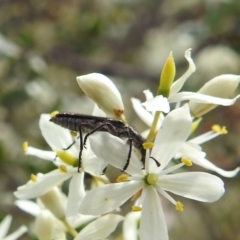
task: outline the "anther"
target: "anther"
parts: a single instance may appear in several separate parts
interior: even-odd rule
[[[28,147],[28,142],[27,141],[23,143],[22,146],[23,151],[26,152]]]
[[[142,208],[138,206],[132,206],[132,211],[134,212],[138,212],[142,210]]]
[[[36,182],[37,180],[37,176],[33,174],[32,173],[30,177],[33,182]]]
[[[192,161],[185,157],[184,156],[181,160],[182,164],[183,163],[187,166],[192,166]]]
[[[60,171],[61,172],[67,173],[68,171],[66,166],[64,165],[60,165],[58,168]]]
[[[121,174],[116,180],[116,182],[123,182],[127,181],[129,176],[125,174]]]
[[[176,210],[181,211],[185,210],[184,209],[184,205],[180,202],[178,202],[180,201],[176,202]]]

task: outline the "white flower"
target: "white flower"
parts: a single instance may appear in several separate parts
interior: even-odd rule
[[[231,178],[232,177],[236,176],[240,169],[240,167],[235,168],[237,169],[227,171],[220,168],[215,165],[210,161],[206,158],[206,154],[205,153],[201,151],[201,149],[200,145],[222,134],[226,134],[223,132],[226,131],[224,127],[222,128],[221,129],[219,125],[213,125],[212,130],[189,140],[183,144],[180,150],[175,156],[175,158],[180,158],[184,156],[185,157],[190,158],[193,163],[198,165],[202,167],[215,172],[225,177]]]
[[[44,151],[36,149],[32,147],[27,147],[26,154],[36,156],[43,159],[52,161],[59,166],[59,169],[54,170],[46,174],[41,174],[33,175],[30,181],[25,185],[18,187],[17,191],[14,193],[17,198],[29,199],[38,197],[46,193],[54,187],[59,185],[68,179],[71,178],[69,186],[68,202],[66,212],[67,218],[73,220],[76,218],[77,210],[82,199],[85,194],[84,183],[84,172],[78,172],[78,167],[70,166],[63,161],[58,156],[56,159],[56,152],[61,151],[69,146],[73,141],[72,137],[69,131],[49,121],[51,115],[47,114],[41,114],[39,125],[43,136],[53,151]],[[95,156],[91,150],[87,142],[87,148],[83,150],[82,159],[83,169],[93,175],[100,175],[107,164]],[[80,148],[76,145],[74,145],[65,152],[66,157],[71,159],[77,162]]]
[[[118,90],[111,80],[104,75],[99,73],[93,73],[89,74],[77,77],[77,81],[80,87],[88,97],[92,98],[99,107],[101,109],[107,114],[113,117],[121,118],[121,116],[124,112],[124,108],[120,92]]]
[[[80,213],[85,214],[99,215],[113,210],[120,206],[132,196],[138,193],[142,193],[136,205],[133,209],[139,209],[140,205],[142,209],[140,231],[140,236],[141,240],[149,239],[162,240],[168,239],[167,227],[165,222],[159,195],[164,196],[175,205],[178,210],[183,210],[183,205],[172,198],[166,191],[195,200],[206,202],[212,202],[218,200],[224,192],[223,183],[221,179],[213,175],[201,172],[193,172],[168,174],[184,165],[184,162],[169,168],[166,167],[170,161],[179,150],[188,137],[190,133],[192,123],[188,105],[186,105],[169,113],[163,122],[161,130],[158,132],[151,155],[152,158],[146,158],[145,170],[141,170],[139,160],[133,152],[131,160],[126,172],[131,175],[119,177],[125,182],[106,185],[92,190],[87,193],[80,206]],[[106,160],[115,167],[121,168],[127,155],[128,150],[124,141],[109,134],[99,134],[91,137],[90,141],[92,148],[96,155]],[[160,167],[157,167],[156,163],[153,158],[160,163]],[[107,147],[106,151],[101,150]]]
[[[220,135],[220,132],[216,133],[216,131],[211,131],[193,139],[191,139],[184,143],[179,151],[176,155],[175,158],[180,158],[184,156],[188,157],[193,163],[198,165],[202,167],[218,173],[219,174],[225,177],[233,177],[238,173],[240,169],[239,167],[231,171],[227,171],[220,168],[215,165],[210,161],[205,158],[206,154],[201,150],[200,144],[204,143]],[[139,99],[133,98],[131,100],[135,111],[141,120],[147,124],[150,127],[152,123],[154,118],[154,112],[152,113],[147,111],[142,105]],[[146,99],[152,99],[153,95],[152,94],[149,90],[145,90],[144,93],[146,97]],[[163,114],[161,114],[161,117],[159,122],[158,123],[157,129],[160,129],[160,127],[162,123],[164,118]],[[150,130],[146,130],[142,135],[146,137]]]
[[[4,218],[4,219],[0,224],[0,239],[3,240],[15,240],[19,238],[21,236],[26,232],[27,232],[27,227],[25,226],[21,226],[19,229],[7,236],[6,236],[11,224],[12,219],[13,218],[9,215]]]
[[[190,100],[190,106],[191,112],[196,113],[194,116],[200,116],[209,111],[218,105],[228,106],[234,104],[236,100],[240,97],[239,95],[232,99],[228,99],[233,93],[236,89],[238,85],[240,80],[240,76],[228,74],[229,75],[222,75],[214,78],[204,85],[197,93],[191,92],[179,92],[185,82],[188,78],[195,70],[195,65],[191,57],[190,48],[185,53],[185,57],[189,63],[189,67],[185,74],[173,83],[171,87],[170,92],[168,99],[160,95],[148,100],[141,104],[149,111],[159,111],[167,113],[170,111],[169,103],[179,103],[183,101]]]

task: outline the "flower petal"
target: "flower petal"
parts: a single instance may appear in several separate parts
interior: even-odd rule
[[[117,112],[121,113],[120,115],[124,112],[124,108],[120,92],[118,90],[114,84],[109,78],[102,74],[98,73],[92,73],[87,75],[79,76],[77,77],[77,81],[80,87],[88,97],[92,98],[99,107],[101,109],[107,114],[111,116],[117,117],[116,111]]]
[[[125,219],[123,223],[123,239],[126,240],[137,240],[138,238],[138,221],[139,221],[141,216],[141,212],[129,212],[125,217]]]
[[[32,201],[26,200],[16,200],[15,203],[15,205],[19,207],[22,210],[36,217],[40,212],[40,208],[39,205]]]
[[[166,224],[163,213],[162,206],[160,200],[160,198],[156,191],[153,187],[149,186],[144,188],[143,191],[147,191],[146,196],[143,202],[142,209],[141,221],[140,226],[140,236],[141,240],[147,240],[151,239],[158,240],[168,240],[168,233]]]
[[[152,99],[150,99],[143,103],[142,104],[147,110],[148,111],[160,111],[166,113],[168,113],[170,111],[170,107],[169,104],[168,99],[164,97],[161,95],[159,95]]]
[[[199,172],[189,172],[185,173],[182,173],[166,175],[160,177],[157,186],[165,190],[184,197],[200,201],[207,202],[213,202],[219,199],[223,195],[224,191],[224,185],[223,181],[219,178],[213,175],[207,173]]]
[[[12,217],[13,216],[7,215],[1,223],[0,226],[0,239],[4,239],[2,238],[5,237],[7,234],[8,230],[9,230],[12,219]]]
[[[192,73],[196,71],[196,67],[191,57],[191,49],[189,49],[185,51],[185,57],[187,60],[189,64],[188,70],[178,79],[172,84],[170,91],[170,97],[180,91],[180,90],[186,81],[192,74]]]
[[[37,181],[35,182],[31,181],[33,180],[28,181],[25,185],[18,187],[16,192],[14,192],[14,195],[18,198],[22,198],[26,199],[35,198],[39,196],[44,194],[52,188],[58,185],[69,178],[75,173],[77,173],[77,168],[68,167],[68,173],[65,173],[61,172],[57,169],[53,171],[46,174],[38,174],[37,177]]]
[[[52,149],[63,149],[68,147],[73,141],[69,130],[59,126],[49,121],[51,117],[50,116],[49,114],[41,114],[41,116],[39,122],[39,126],[42,134],[45,140]]]
[[[132,104],[135,111],[138,116],[147,126],[151,126],[152,122],[153,122],[154,116],[143,107],[140,100],[135,98],[131,98]]]
[[[220,105],[227,106],[233,105],[240,96],[240,95],[237,95],[235,98],[231,99],[215,97],[209,95],[205,95],[200,93],[186,92],[180,92],[169,98],[169,102],[177,102],[186,100],[190,100],[197,103],[203,103]]]
[[[4,240],[15,240],[17,239],[26,232],[28,231],[26,230],[28,230],[26,226],[22,226],[15,231],[3,239]]]
[[[87,225],[83,230],[81,230],[79,234],[73,239],[76,240],[91,240],[106,239],[116,228],[118,223],[124,219],[124,217],[119,215],[114,214],[110,214],[101,217]]]
[[[122,170],[126,163],[128,156],[130,148],[130,146],[125,142],[117,137],[114,136],[108,133],[94,133],[96,134],[90,136],[89,138],[90,140],[91,148],[96,155],[102,159],[107,163],[113,166]],[[128,166],[126,170],[129,174],[136,174],[141,175],[142,164],[141,162],[137,157],[133,150],[132,150],[131,154],[131,158]]]
[[[82,200],[83,199],[85,195],[84,182],[84,172],[80,172],[82,173],[75,174],[72,178],[69,185],[68,201],[67,202],[66,216],[70,222],[74,222],[76,219],[78,214],[78,210]]]
[[[237,167],[236,169],[228,171],[220,168],[215,165],[211,162],[205,158],[191,158],[192,162],[204,168],[208,169],[217,173],[222,176],[229,178],[236,176],[236,174],[240,171],[240,167]]]
[[[29,146],[25,152],[26,155],[30,155],[38,157],[45,160],[53,161],[56,157],[56,153],[52,151],[48,151],[42,150]]]
[[[127,182],[110,184],[102,186],[98,188],[92,190],[87,193],[80,206],[79,212],[83,214],[90,215],[97,215],[104,214],[108,212],[112,211],[120,206],[127,201],[130,197],[136,193],[142,188],[144,183],[141,181],[130,181],[132,182]]]
[[[151,155],[153,157],[162,165],[158,168],[158,172],[159,171],[165,168],[165,167],[173,157],[179,150],[190,134],[192,121],[190,116],[189,109],[187,103],[182,107],[174,110],[169,113],[164,120],[161,128],[158,132]]]

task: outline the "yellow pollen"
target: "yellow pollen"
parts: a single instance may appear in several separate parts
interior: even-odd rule
[[[36,182],[37,180],[37,176],[33,174],[32,173],[30,177],[33,182]]]
[[[57,150],[55,151],[57,155],[61,160],[69,165],[74,166],[76,165],[74,164],[76,164],[78,160],[74,155],[67,151],[63,150]]]
[[[116,180],[116,182],[124,182],[128,180],[128,175],[125,174],[121,174]]]
[[[75,131],[70,131],[71,136],[76,137],[77,136],[77,132]]]
[[[138,206],[132,206],[132,211],[134,212],[138,212],[142,210],[142,208]]]
[[[67,173],[68,171],[66,166],[64,165],[60,165],[58,168],[60,172]]]
[[[59,111],[54,111],[49,115],[52,117],[53,117],[59,113]]]
[[[228,132],[225,126],[221,127],[220,125],[216,124],[212,126],[212,130],[218,133],[223,134],[227,134]]]
[[[187,166],[192,166],[192,161],[185,157],[184,156],[181,160],[182,164],[183,163]]]
[[[23,151],[26,152],[28,147],[28,142],[27,141],[23,143],[22,146]]]
[[[184,209],[184,205],[180,202],[178,201],[176,204],[176,210],[181,211],[185,210]]]
[[[153,142],[146,142],[142,144],[142,145],[144,149],[149,149],[153,148],[154,144]]]
[[[150,173],[152,174],[148,174],[146,180],[147,184],[152,185],[156,184],[156,183],[158,180],[158,175],[154,173]]]

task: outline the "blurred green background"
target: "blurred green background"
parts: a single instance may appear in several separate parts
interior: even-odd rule
[[[188,68],[184,55],[185,50],[192,47],[192,55],[197,67],[196,71],[184,86],[184,90],[192,91],[197,90],[207,81],[218,75],[227,73],[240,74],[240,1],[216,0],[188,0],[184,1],[164,0],[134,0],[130,1],[122,0],[70,0],[66,1],[62,0],[20,0],[16,1],[0,0],[0,192],[0,219],[9,214],[13,215],[13,222],[10,232],[23,224],[31,227],[34,219],[14,206],[15,199],[13,193],[19,185],[24,184],[29,178],[31,173],[47,172],[54,168],[54,164],[29,156],[25,156],[21,148],[22,142],[28,141],[31,146],[49,150],[38,127],[39,114],[58,110],[71,111],[91,114],[93,103],[85,97],[76,82],[76,76],[94,72],[103,73],[112,79],[122,94],[129,123],[141,132],[147,127],[138,119],[131,106],[130,97],[134,96],[144,100],[143,90],[150,89],[155,92],[157,88],[160,71],[167,56],[172,50],[177,68],[176,79]],[[219,240],[233,240],[240,239],[240,206],[239,202],[240,176],[230,179],[223,178],[227,192],[218,202],[210,204],[195,202],[177,197],[185,206],[185,212],[176,212],[173,206],[163,199],[165,213],[169,228],[170,239]],[[206,115],[198,130],[198,134],[208,131],[213,124],[217,123],[227,126],[229,133],[203,145],[209,159],[222,168],[231,170],[240,165],[240,151],[239,147],[240,129],[240,100],[232,107],[219,107]],[[20,239],[34,239],[27,234]],[[203,170],[194,166],[192,170]]]

